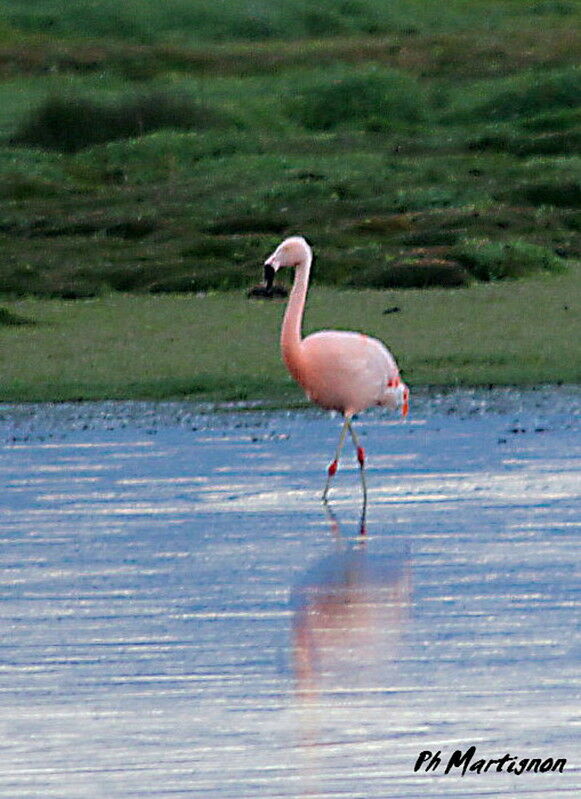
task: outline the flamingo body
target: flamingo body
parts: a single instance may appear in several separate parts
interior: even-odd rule
[[[400,377],[394,358],[379,340],[363,334],[345,331],[325,330],[310,335],[301,342],[301,367],[297,379],[310,399],[319,406],[351,416],[372,406],[381,405],[397,408],[397,400],[392,385]]]

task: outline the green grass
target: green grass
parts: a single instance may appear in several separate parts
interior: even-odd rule
[[[453,253],[459,262],[465,266],[469,272],[479,279],[485,281],[523,277],[534,271],[543,270],[550,272],[562,271],[566,268],[565,261],[544,248],[529,243],[516,240],[509,243],[490,242],[485,239],[466,239],[453,249]]]
[[[278,348],[278,335],[284,304],[247,300],[242,292],[202,295],[135,296],[115,294],[87,301],[25,299],[3,303],[6,310],[15,316],[37,321],[35,326],[0,327],[0,400],[53,401],[113,398],[271,399],[283,404],[301,400],[301,395],[284,370]],[[581,268],[577,267],[564,274],[535,276],[526,281],[480,284],[467,288],[378,292],[314,288],[309,296],[305,324],[305,334],[320,328],[359,329],[382,338],[394,352],[410,385],[462,385],[572,383],[581,380],[581,362],[579,357],[580,319],[573,298],[579,295]],[[400,306],[401,312],[384,314],[386,307]]]
[[[174,42],[286,39],[300,39],[319,36],[328,37],[361,33],[390,33],[405,32],[409,35],[434,31],[462,30],[476,26],[492,30],[511,26],[515,16],[523,17],[538,25],[540,20],[570,19],[576,12],[575,0],[557,2],[512,0],[452,0],[443,5],[437,0],[356,0],[321,0],[314,6],[301,0],[255,0],[251,2],[217,3],[168,0],[162,4],[149,0],[129,0],[121,5],[114,0],[79,0],[65,7],[60,0],[42,0],[33,4],[22,0],[6,0],[0,18],[4,23],[4,36],[9,37],[14,30],[38,33],[50,30],[53,35],[68,37],[101,37],[148,43],[159,39]]]

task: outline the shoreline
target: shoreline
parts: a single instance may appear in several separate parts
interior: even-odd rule
[[[300,406],[267,405],[261,401],[205,402],[182,400],[107,400],[51,403],[0,403],[0,440],[23,440],[32,437],[58,435],[59,431],[83,431],[137,427],[153,432],[160,428],[179,427],[193,429],[238,426],[261,427],[280,417],[302,416],[326,418],[333,415],[308,403]],[[378,408],[369,410],[359,416],[361,422],[381,420],[391,424],[410,424],[432,416],[459,420],[491,415],[511,416],[517,432],[526,432],[525,423],[539,431],[542,420],[553,420],[557,426],[575,426],[575,420],[581,416],[581,386],[573,384],[560,386],[472,388],[434,387],[413,389],[409,420],[405,422],[397,415]]]

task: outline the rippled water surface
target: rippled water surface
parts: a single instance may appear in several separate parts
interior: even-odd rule
[[[318,499],[339,431],[339,420],[317,413],[210,412],[184,404],[0,407],[1,548],[0,657],[0,796],[12,799],[123,799],[130,797],[312,797],[525,797],[580,796],[578,661],[573,648],[578,617],[579,447],[579,391],[549,389],[539,392],[465,393],[419,399],[407,423],[379,413],[362,416],[356,424],[369,454],[368,537],[358,537],[360,494],[356,461],[347,449],[332,493],[334,518],[324,513]],[[475,758],[568,758],[561,772],[444,772],[450,754],[476,745]],[[423,750],[440,752],[441,765],[428,773],[413,766]]]

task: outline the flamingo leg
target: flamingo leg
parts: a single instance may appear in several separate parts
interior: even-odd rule
[[[340,456],[348,428],[350,424],[350,417],[346,417],[343,425],[334,459],[329,466],[327,479],[322,497],[322,501],[326,503],[332,477],[334,476],[337,470]]]
[[[349,418],[347,425],[357,453],[357,457],[360,467],[360,472],[363,494],[362,528],[364,527],[364,522],[367,503],[367,488],[365,474],[365,449],[362,447]]]

